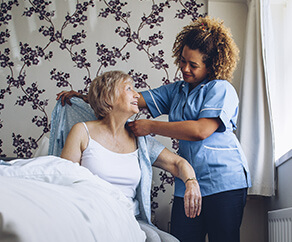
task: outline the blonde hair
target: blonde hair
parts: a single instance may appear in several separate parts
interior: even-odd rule
[[[175,59],[174,63],[178,66],[180,61],[182,52],[185,45],[187,45],[190,49],[194,50],[198,49],[203,55],[203,60],[209,72],[208,76],[209,80],[220,79],[231,81],[239,59],[239,50],[235,42],[229,29],[223,25],[223,21],[217,20],[208,16],[204,17],[201,17],[189,25],[185,26],[181,32],[177,36],[173,48],[173,56]]]
[[[103,119],[112,109],[115,101],[118,95],[119,95],[119,91],[117,87],[121,82],[131,79],[131,76],[121,71],[108,71],[97,77],[93,80],[90,86],[88,96],[88,100],[91,107],[94,111],[96,116],[99,120]]]

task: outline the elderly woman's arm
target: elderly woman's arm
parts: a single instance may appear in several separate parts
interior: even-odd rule
[[[61,157],[62,158],[69,160],[73,162],[76,162],[80,164],[81,156],[85,145],[86,147],[86,139],[88,139],[86,136],[86,132],[82,123],[76,123],[71,129],[66,139],[65,145],[64,146],[62,150]]]
[[[202,199],[199,185],[194,171],[191,165],[183,158],[173,153],[165,148],[160,154],[155,162],[154,162],[153,166],[158,167],[170,172],[173,175],[179,178],[185,182],[186,188],[184,197],[184,201],[185,213],[187,217],[193,218],[200,215],[202,203]]]

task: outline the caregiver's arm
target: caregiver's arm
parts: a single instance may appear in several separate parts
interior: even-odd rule
[[[185,213],[187,217],[193,218],[200,215],[202,203],[202,199],[199,185],[196,179],[195,173],[191,165],[183,158],[173,153],[166,148],[160,153],[160,154],[155,162],[154,162],[153,166],[161,168],[169,172],[174,176],[179,178],[185,182],[186,188],[184,197],[184,201]]]
[[[196,141],[202,140],[208,137],[216,131],[221,123],[220,118],[202,118],[196,121],[192,120],[173,122],[167,122],[142,119],[127,123],[128,125],[136,136],[144,136],[152,133],[181,140]]]
[[[56,100],[57,100],[61,99],[61,103],[63,107],[67,102],[67,104],[72,105],[72,102],[71,104],[70,99],[73,97],[77,97],[82,99],[86,102],[88,103],[88,95],[82,94],[79,93],[73,90],[69,91],[63,91],[57,94]],[[147,108],[146,102],[145,101],[142,95],[139,93],[140,96],[138,100],[138,104],[139,108]]]
[[[69,91],[63,91],[57,94],[56,100],[57,100],[61,99],[61,103],[63,107],[67,102],[67,104],[72,105],[71,101],[69,100],[73,97],[77,97],[83,99],[87,104],[88,102],[88,95],[85,95],[77,92],[73,90]]]
[[[140,93],[139,92],[140,97],[139,95],[138,103],[138,107],[141,108],[148,108],[145,100],[142,94]]]

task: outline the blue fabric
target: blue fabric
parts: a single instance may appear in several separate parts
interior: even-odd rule
[[[60,100],[58,100],[56,106],[55,106],[51,116],[51,127],[49,143],[49,147],[48,154],[53,155],[60,156],[66,140],[67,136],[73,125],[79,122],[85,122],[91,120],[96,120],[96,117],[94,113],[89,104],[85,102],[81,99],[76,97],[70,99],[72,106],[68,105],[62,106]]]
[[[85,122],[91,120],[96,120],[94,113],[90,106],[81,99],[77,98],[72,98],[71,100],[72,106],[66,105],[62,106],[60,101],[58,101],[52,113],[51,128],[49,147],[49,155],[60,156],[62,150],[64,146],[66,138],[72,126],[79,122]],[[152,181],[152,165],[165,147],[151,136],[144,136],[142,137],[138,137],[138,154],[141,171],[141,180],[137,188],[136,198],[139,202],[139,207],[140,213],[139,218],[148,223],[151,224],[151,202],[150,198]]]
[[[179,154],[190,162],[196,173],[197,178],[200,185],[202,196],[205,196],[225,191],[251,187],[251,181],[246,159],[239,142],[233,132],[236,128],[236,124],[238,113],[238,99],[236,91],[228,81],[222,80],[216,80],[210,81],[206,80],[189,92],[189,84],[183,81],[176,82],[172,84],[162,86],[156,89],[142,92],[144,98],[151,113],[154,118],[162,114],[169,114],[169,121],[174,121],[197,120],[201,118],[220,118],[221,124],[216,132],[207,138],[201,141],[193,141],[179,140]],[[175,196],[184,197],[185,185],[179,178],[175,178]]]
[[[0,160],[0,165],[11,166],[11,164],[2,160]]]
[[[150,198],[152,181],[152,165],[156,160],[159,155],[165,147],[155,139],[149,135],[147,136],[138,137],[138,152],[141,171],[141,180],[139,185],[137,189],[137,193],[136,197],[139,202],[140,217],[143,220],[150,224],[151,224],[151,202]]]

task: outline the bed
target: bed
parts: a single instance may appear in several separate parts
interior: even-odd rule
[[[0,241],[37,242],[55,242],[59,241],[66,242],[116,241],[145,241],[145,234],[140,228],[134,216],[130,213],[128,208],[129,204],[124,195],[117,189],[110,184],[96,176],[85,168],[69,161],[55,156],[41,156],[41,157],[30,159],[21,159],[13,160],[12,163],[1,162],[0,169]]]
[[[61,107],[58,102],[52,114],[50,140],[41,145],[40,150],[44,150],[37,157],[29,159],[15,159],[11,161],[0,160],[0,242],[89,242],[93,241],[106,242],[134,242],[145,241],[146,237],[129,208],[130,204],[122,192],[109,183],[92,174],[89,170],[76,163],[60,158],[59,155],[67,135],[72,125],[77,122],[86,121],[86,117],[93,118],[93,116],[85,113],[83,117],[79,111],[85,111],[84,105],[88,105],[76,99],[72,106]]]

